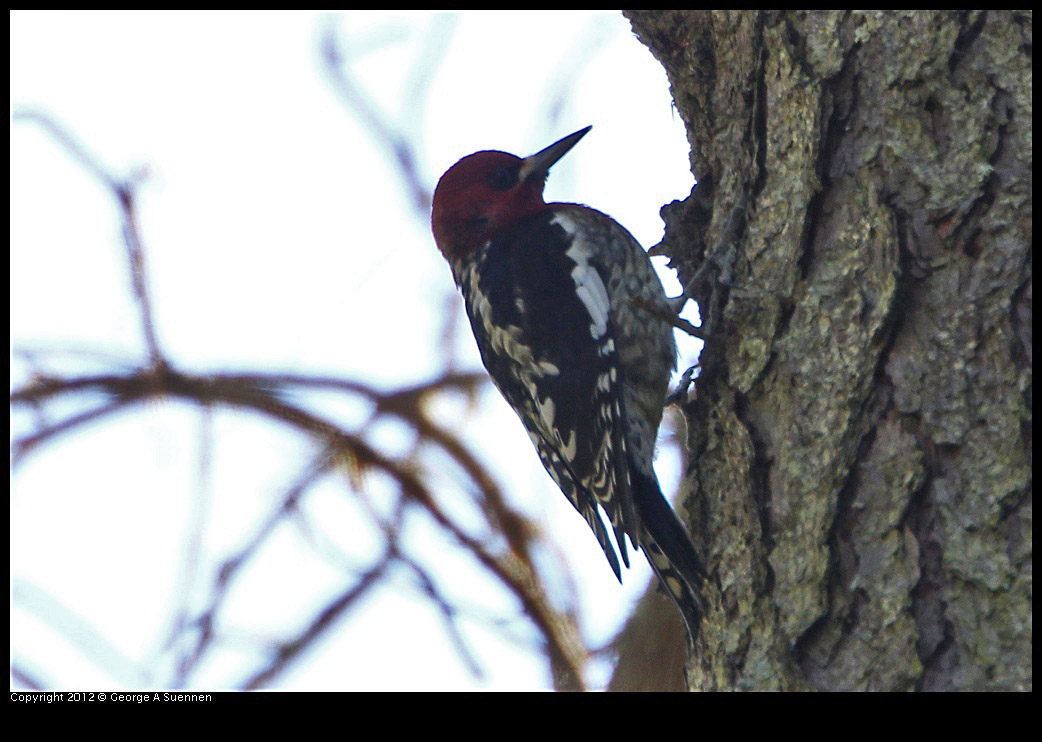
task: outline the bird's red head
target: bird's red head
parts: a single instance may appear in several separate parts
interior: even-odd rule
[[[465,257],[482,245],[495,233],[545,208],[543,189],[549,168],[568,152],[592,127],[585,127],[529,157],[523,159],[501,151],[481,151],[463,158],[445,172],[438,184],[433,197],[432,228],[437,246],[450,263]]]

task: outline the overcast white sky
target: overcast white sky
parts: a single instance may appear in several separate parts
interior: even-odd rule
[[[66,126],[113,172],[146,172],[140,207],[160,341],[176,365],[192,371],[250,369],[336,375],[388,388],[429,379],[438,369],[437,337],[451,278],[384,151],[335,96],[320,67],[317,41],[327,17],[311,13],[100,13],[16,12],[11,15],[11,106],[41,108]],[[12,660],[52,687],[88,689],[155,687],[169,677],[162,647],[184,566],[185,538],[201,511],[207,524],[195,590],[205,597],[209,571],[241,546],[309,458],[309,443],[242,414],[218,413],[214,419],[211,480],[199,487],[200,413],[173,403],[159,403],[77,433],[27,459],[12,475]],[[665,74],[618,14],[503,12],[458,15],[348,13],[334,19],[358,56],[351,68],[375,105],[418,144],[420,175],[429,188],[456,159],[479,149],[502,149],[524,156],[589,123],[595,128],[550,174],[547,198],[587,203],[612,215],[649,248],[662,238],[661,204],[687,196],[692,185],[684,127],[672,111]],[[14,350],[71,347],[137,359],[143,347],[129,288],[117,213],[108,195],[34,125],[15,122],[11,138],[11,331]],[[466,635],[487,675],[476,679],[459,660],[436,616],[401,578],[374,595],[274,686],[289,689],[535,689],[552,687],[541,660],[477,627]],[[466,427],[466,438],[526,511],[545,522],[581,580],[584,632],[594,646],[611,637],[649,576],[641,557],[620,589],[587,527],[544,474],[521,426],[493,391],[474,415],[447,407]],[[224,646],[192,681],[193,688],[233,687],[258,661],[249,648],[284,627],[287,634],[344,584],[344,575],[312,556],[289,532],[273,546],[230,604],[228,619],[243,646]],[[307,514],[360,556],[371,546],[353,524],[343,486],[316,490]],[[486,584],[417,529],[414,553],[441,560],[437,573],[461,601]],[[414,90],[416,58],[446,48],[421,97]],[[92,362],[47,354],[38,357],[50,369],[72,373],[99,367]],[[459,356],[469,369],[481,367],[468,329],[460,334]],[[663,454],[658,463],[665,490],[676,484],[675,461]],[[374,432],[389,452],[407,445],[396,429]],[[31,367],[18,354],[12,355],[12,387],[24,381]],[[15,415],[14,435],[31,422]],[[359,418],[360,410],[341,409],[342,419]]]

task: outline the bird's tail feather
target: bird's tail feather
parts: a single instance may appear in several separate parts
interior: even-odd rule
[[[634,467],[631,478],[634,498],[642,526],[642,547],[663,588],[680,610],[686,624],[691,642],[695,641],[705,609],[701,588],[705,578],[705,569],[685,528],[662,494],[654,475],[648,476]]]

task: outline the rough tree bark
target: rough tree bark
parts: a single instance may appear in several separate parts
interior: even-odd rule
[[[691,465],[680,500],[712,570],[711,609],[687,672],[691,689],[965,690],[1031,688],[1031,14],[1011,12],[672,12],[628,12],[635,32],[665,67],[692,145],[691,164],[699,183],[689,198],[663,208],[668,233],[660,248],[687,281],[696,276],[708,339],[695,392],[685,409]]]

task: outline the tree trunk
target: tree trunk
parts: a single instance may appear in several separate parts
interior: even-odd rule
[[[1031,14],[1008,12],[670,12],[628,12],[636,33],[667,69],[676,106],[688,129],[696,187],[690,198],[665,207],[666,237],[658,250],[669,255],[684,281],[694,281],[708,336],[695,388],[686,410],[690,466],[680,501],[716,584],[708,586],[709,613],[687,675],[692,689],[965,690],[1031,688]]]

